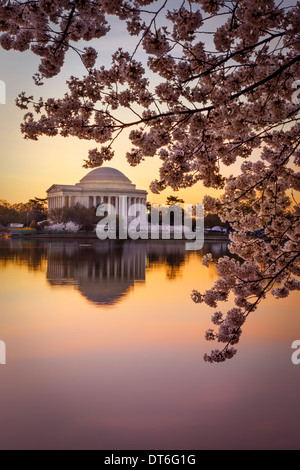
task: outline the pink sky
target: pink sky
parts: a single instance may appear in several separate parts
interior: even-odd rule
[[[32,76],[37,70],[39,62],[38,58],[29,52],[5,51],[0,48],[0,61],[1,65],[0,80],[5,81],[7,89],[7,105],[0,105],[0,137],[1,141],[0,162],[0,199],[5,199],[12,203],[19,202],[24,202],[33,197],[45,197],[47,189],[53,184],[75,184],[89,171],[81,168],[90,148],[95,148],[96,144],[79,140],[75,138],[43,137],[36,141],[26,141],[21,134],[20,125],[24,112],[18,109],[15,104],[15,99],[20,92],[25,91],[29,94],[33,94],[35,98],[52,96],[57,97],[63,96],[66,91],[66,82],[72,74],[81,78],[86,72],[76,53],[70,52],[60,75],[47,81],[43,87],[36,87],[33,82]],[[115,158],[105,166],[111,166],[125,173],[139,189],[148,190],[150,182],[159,176],[158,171],[160,162],[158,158],[148,158],[137,167],[131,167],[127,162],[125,157],[126,153],[131,147],[127,133],[121,136],[114,146]],[[125,29],[119,26],[107,36],[99,41],[88,43],[98,49],[99,55],[96,66],[110,66],[112,52],[122,45],[123,49],[134,50],[136,40],[128,35]],[[182,190],[175,194],[184,199],[186,203],[201,203],[203,197],[208,191],[200,183],[189,189]],[[153,203],[164,203],[168,195],[175,193],[170,189],[166,189],[160,196],[149,194],[148,200]],[[217,195],[216,191],[209,190],[209,195]],[[138,53],[136,59],[143,60],[142,56]],[[231,167],[226,173],[232,173]],[[121,115],[126,119],[126,113]]]

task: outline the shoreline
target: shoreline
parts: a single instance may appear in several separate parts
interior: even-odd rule
[[[27,234],[25,235],[15,234],[7,235],[0,238],[23,239],[21,240],[31,239],[60,240],[83,240],[81,239],[90,240],[97,240],[101,241],[110,240],[109,238],[102,240],[98,238],[96,234],[88,234],[81,233],[83,234],[35,234],[31,235]],[[128,240],[137,241],[162,241],[162,242],[171,240],[174,241],[193,241],[194,240],[189,240],[184,237],[180,238],[175,238],[172,236],[166,240],[161,237],[157,238],[152,238],[150,237],[145,239],[141,238],[134,240],[129,237],[125,239],[121,239],[117,238],[110,241],[124,241]],[[230,241],[228,236],[222,235],[205,235],[204,238],[205,241]]]

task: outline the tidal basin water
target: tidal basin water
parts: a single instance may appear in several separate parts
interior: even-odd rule
[[[299,294],[294,292],[288,299],[277,301],[269,296],[244,325],[237,355],[224,364],[206,364],[202,356],[215,345],[204,340],[205,331],[212,327],[211,316],[215,310],[192,302],[190,295],[193,289],[205,290],[211,287],[217,278],[215,266],[204,267],[200,261],[204,253],[212,252],[215,259],[228,253],[226,242],[205,243],[203,250],[198,252],[185,251],[185,243],[180,241],[114,242],[57,241],[2,239],[0,243],[0,340],[6,344],[6,365],[0,365],[0,449],[102,449],[106,450],[145,449],[300,449],[299,410],[300,365],[292,364],[292,341],[300,339]],[[223,308],[228,308],[234,303],[231,298]]]

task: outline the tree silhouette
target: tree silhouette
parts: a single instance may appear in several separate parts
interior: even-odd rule
[[[173,205],[184,204],[184,200],[180,198],[176,197],[178,196],[172,196],[172,195],[167,197],[166,203],[169,207]]]

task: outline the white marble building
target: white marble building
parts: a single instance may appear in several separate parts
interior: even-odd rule
[[[126,208],[133,204],[141,204],[146,205],[147,197],[147,192],[144,190],[138,190],[134,184],[122,173],[115,169],[107,167],[101,167],[91,171],[78,182],[74,185],[68,185],[54,184],[47,190],[48,198],[48,211],[59,208],[70,207],[77,203],[88,208],[97,207],[102,203],[112,204],[116,209],[116,215],[126,215]]]

